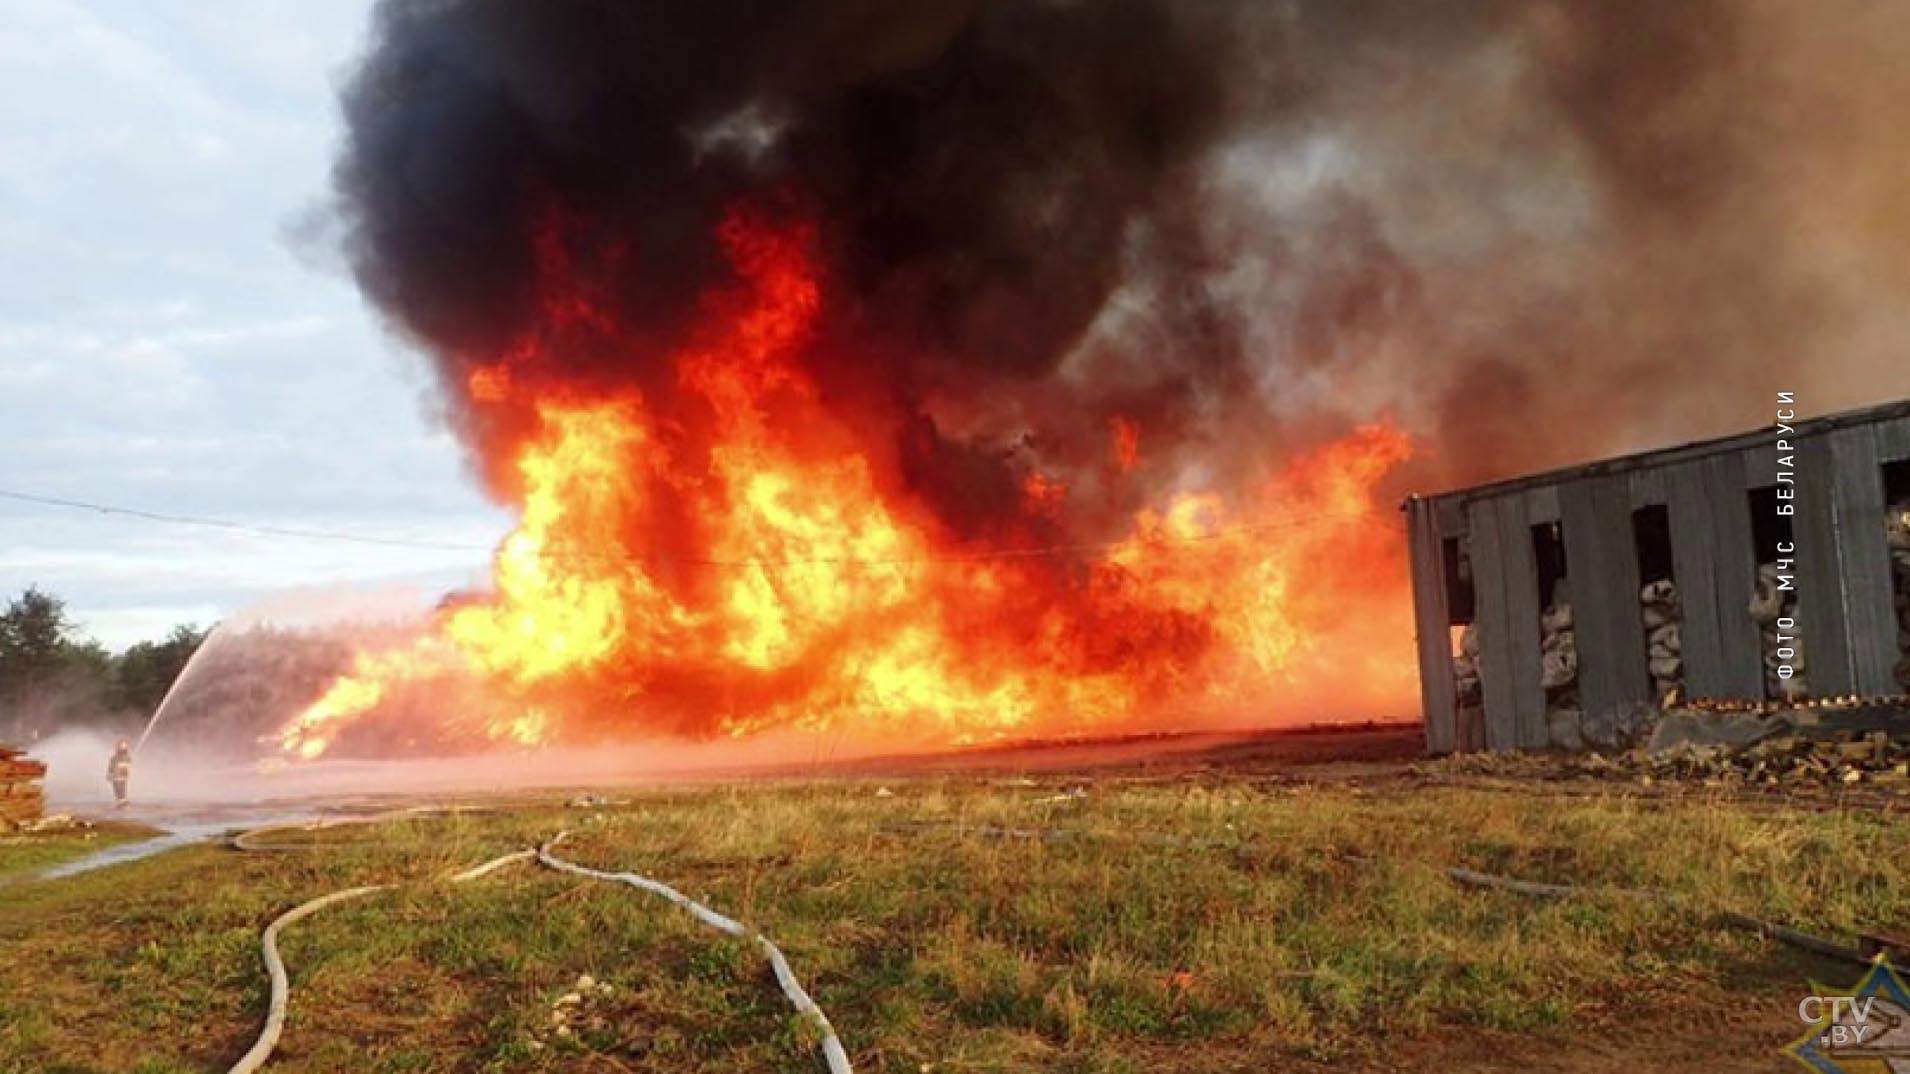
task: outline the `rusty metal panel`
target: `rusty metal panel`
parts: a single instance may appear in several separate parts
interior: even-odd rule
[[[1430,502],[1416,497],[1408,502],[1408,521],[1418,661],[1427,750],[1435,755],[1453,752],[1456,742],[1456,709],[1447,594],[1441,533],[1437,525],[1436,513]]]
[[[1588,725],[1610,724],[1615,712],[1649,699],[1649,677],[1645,661],[1645,643],[1638,601],[1641,585],[1631,518],[1631,495],[1627,475],[1613,475],[1576,482],[1561,490],[1567,563],[1572,584],[1581,705]]]
[[[1854,691],[1876,694],[1897,693],[1894,667],[1898,658],[1897,621],[1893,603],[1894,585],[1883,523],[1885,507],[1882,473],[1875,429],[1866,425],[1833,430],[1827,437],[1833,479],[1829,489],[1839,560],[1838,586],[1843,606],[1844,641],[1850,662]]]
[[[1846,628],[1847,615],[1834,502],[1835,465],[1828,437],[1818,436],[1791,441],[1794,449],[1783,456],[1795,460],[1796,492],[1792,521],[1796,550],[1797,626],[1804,642],[1808,688],[1813,697],[1855,690],[1855,678]],[[1774,478],[1779,456],[1774,446],[1767,461]]]

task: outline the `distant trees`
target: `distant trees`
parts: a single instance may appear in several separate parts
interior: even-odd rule
[[[0,611],[0,740],[30,741],[42,734],[70,726],[134,725],[152,712],[208,633],[192,625],[177,626],[163,642],[140,642],[117,656],[81,633],[68,616],[63,600],[31,586]]]
[[[21,596],[10,603],[0,619],[0,699],[14,701],[56,681],[69,665],[71,640],[63,602],[34,588],[28,588]]]
[[[159,642],[140,642],[128,648],[113,664],[115,701],[122,707],[149,714],[156,709],[194,654],[207,638],[209,631],[190,624],[181,624],[174,627],[166,639]]]
[[[31,587],[7,603],[0,613],[0,742],[26,745],[68,728],[94,729],[116,736],[136,736],[178,684],[155,742],[238,758],[276,750],[278,733],[350,668],[355,652],[402,648],[416,637],[418,623],[402,619],[287,625],[263,620],[223,628],[213,640],[210,630],[188,624],[174,627],[164,639],[139,642],[115,654],[85,635],[56,596]],[[436,716],[448,710],[480,720],[490,699],[481,692],[436,681],[392,694],[385,706],[395,718],[359,729],[356,740],[385,752],[428,748],[434,744],[427,729],[446,724]],[[189,662],[194,664],[190,678],[180,681]]]

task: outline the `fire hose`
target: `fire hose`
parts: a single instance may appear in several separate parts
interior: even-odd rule
[[[289,1001],[289,979],[277,946],[277,938],[284,928],[335,904],[394,889],[395,885],[384,884],[348,888],[312,899],[282,914],[268,925],[261,937],[262,954],[268,975],[270,991],[266,1021],[255,1043],[230,1069],[228,1074],[252,1074],[263,1066],[274,1050],[281,1035]],[[449,877],[453,883],[475,880],[507,865],[531,859],[535,851],[521,850],[501,856]],[[234,839],[233,846],[254,851],[260,849]],[[244,836],[256,835],[266,829],[255,829]]]
[[[781,950],[763,934],[696,901],[667,885],[631,872],[611,873],[592,869],[559,859],[549,853],[550,848],[565,838],[568,833],[562,832],[536,851],[537,860],[549,869],[608,882],[621,883],[668,899],[711,928],[752,942],[759,947],[770,963],[782,992],[799,1014],[808,1019],[821,1034],[821,1048],[831,1074],[853,1074],[843,1046],[826,1016],[802,987]]]
[[[447,878],[454,883],[473,881],[505,866],[532,859],[556,872],[629,886],[671,901],[710,928],[754,943],[769,961],[780,988],[792,1006],[821,1033],[821,1050],[830,1074],[853,1074],[849,1059],[831,1023],[800,984],[782,951],[764,934],[660,882],[633,872],[614,873],[593,869],[556,857],[550,850],[569,835],[562,831],[535,850],[521,850],[495,858]],[[272,989],[266,1022],[256,1043],[228,1074],[254,1074],[274,1050],[285,1020],[290,985],[275,942],[283,928],[334,904],[391,889],[395,885],[372,885],[341,890],[311,900],[277,917],[264,931],[261,945]],[[1685,901],[1673,893],[1655,889],[1598,888],[1521,880],[1452,866],[1443,871],[1454,882],[1470,888],[1502,890],[1540,898],[1615,897],[1648,900],[1675,906]],[[1860,949],[1773,922],[1732,911],[1717,913],[1718,921],[1826,957],[1859,963],[1870,961]],[[1059,829],[955,826],[957,830],[992,838],[1057,840],[1092,834]],[[1150,841],[1185,849],[1211,849],[1220,843],[1168,837]],[[255,829],[231,840],[234,846],[244,850],[293,849],[258,846],[252,839],[268,829]],[[923,831],[940,826],[920,823],[887,826],[892,830]],[[1377,860],[1355,855],[1350,860],[1365,864]]]
[[[276,1046],[285,1020],[289,988],[288,976],[277,947],[277,937],[283,928],[328,906],[389,889],[390,885],[372,885],[341,890],[311,900],[281,915],[266,927],[262,937],[262,950],[270,984],[270,997],[265,1024],[252,1047],[230,1069],[229,1074],[251,1074],[261,1068]]]
[[[446,878],[453,884],[473,881],[509,865],[533,859],[553,871],[631,886],[671,901],[708,926],[755,943],[769,961],[780,989],[800,1016],[807,1018],[821,1034],[821,1050],[830,1074],[854,1074],[847,1054],[831,1023],[800,984],[782,951],[765,935],[686,896],[670,886],[633,872],[607,873],[554,857],[549,850],[569,835],[563,831],[535,850],[525,849],[502,855]],[[253,1074],[266,1063],[281,1036],[289,1001],[289,980],[276,943],[282,929],[331,905],[393,889],[396,885],[386,884],[348,888],[314,898],[280,915],[265,928],[260,943],[271,987],[265,1024],[251,1049],[229,1069],[228,1074]],[[237,849],[252,852],[300,849],[257,844],[256,837],[266,832],[308,826],[274,825],[238,834],[229,842]],[[346,821],[357,824],[447,810],[413,810]]]

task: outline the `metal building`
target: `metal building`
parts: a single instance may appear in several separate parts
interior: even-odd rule
[[[1759,700],[1770,695],[1770,640],[1752,616],[1762,562],[1769,581],[1776,557],[1787,559],[1795,628],[1807,655],[1809,696],[1902,691],[1899,622],[1906,606],[1903,548],[1890,532],[1891,506],[1910,500],[1910,404],[1910,400],[1806,421],[1668,448],[1406,501],[1428,752],[1538,748],[1606,742],[1625,718],[1657,703],[1640,590],[1656,578],[1674,582],[1681,606],[1680,686],[1686,696]],[[1567,591],[1576,653],[1573,709],[1549,708],[1540,616]],[[1465,680],[1472,702],[1461,704],[1455,692],[1455,628],[1466,626],[1476,682]]]

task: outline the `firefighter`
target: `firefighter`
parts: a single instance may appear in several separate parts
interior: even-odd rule
[[[120,739],[109,763],[107,774],[114,791],[117,808],[125,808],[128,803],[127,789],[132,767],[133,756],[128,740]]]

